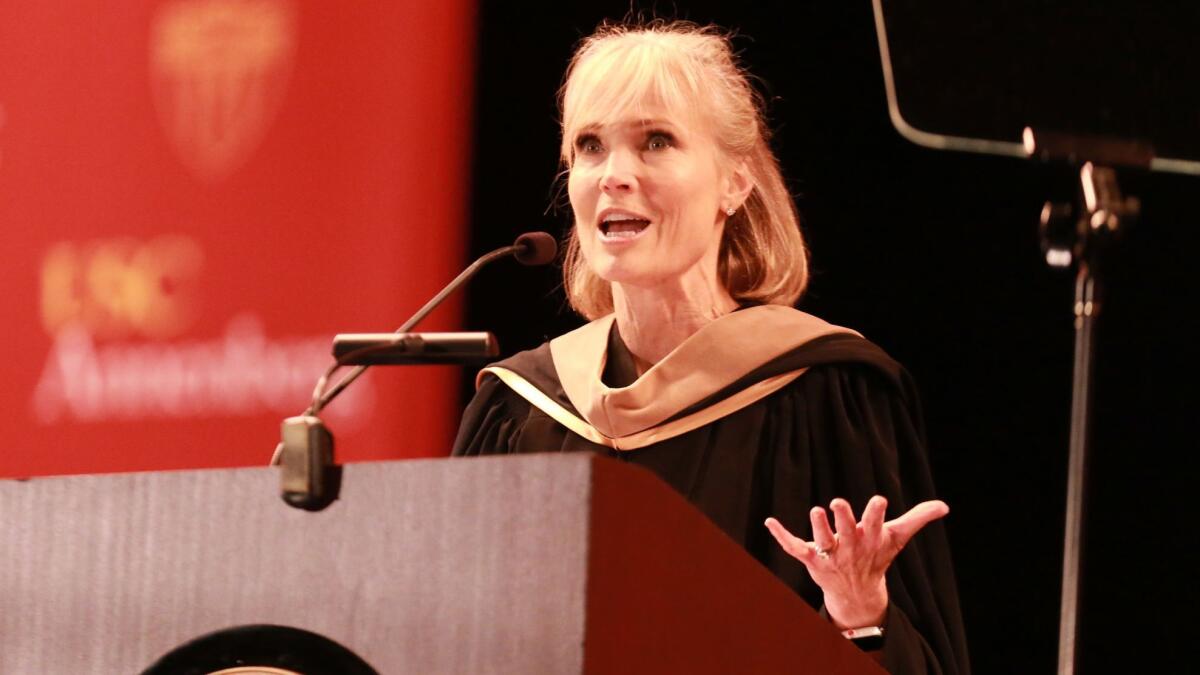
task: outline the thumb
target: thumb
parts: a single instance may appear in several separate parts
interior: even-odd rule
[[[949,513],[949,506],[941,500],[930,500],[918,504],[904,514],[889,522],[886,525],[897,551],[905,546],[912,537],[921,529],[929,523],[943,517]]]

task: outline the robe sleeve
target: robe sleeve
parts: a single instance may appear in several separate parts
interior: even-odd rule
[[[530,413],[531,405],[513,392],[496,377],[486,376],[463,414],[458,433],[451,452],[451,456],[468,456],[515,453],[526,420]]]
[[[912,382],[901,369],[889,374],[861,364],[838,364],[814,367],[772,403],[769,442],[775,444],[774,466],[766,471],[770,508],[796,535],[812,540],[807,510],[816,505],[827,506],[836,496],[848,499],[859,516],[870,497],[878,493],[888,499],[887,519],[895,518],[922,501],[935,498],[918,401]],[[888,569],[887,581],[890,603],[886,618],[881,663],[893,675],[964,675],[970,672],[953,568],[943,522],[935,521],[918,532]],[[780,551],[771,551],[763,562],[814,604],[820,603],[820,592],[799,563]]]

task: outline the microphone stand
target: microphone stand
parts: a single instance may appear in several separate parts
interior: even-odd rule
[[[301,415],[285,419],[282,424],[281,441],[276,448],[270,464],[281,466],[281,497],[290,506],[310,511],[321,511],[337,499],[340,493],[342,469],[334,460],[332,435],[318,416],[321,410],[367,370],[368,365],[359,365],[325,392],[329,378],[342,366],[342,360],[335,360],[319,379],[314,389],[310,405]],[[525,233],[512,244],[492,251],[474,261],[397,329],[395,333],[406,333],[421,321],[453,292],[476,274],[486,265],[500,258],[514,256],[523,264],[538,265],[550,262],[555,255],[556,243],[552,236],[544,233]],[[454,363],[456,359],[443,359],[442,363]]]
[[[420,322],[460,286],[477,274],[480,269],[493,261],[518,253],[522,247],[516,244],[494,250],[480,257],[465,269],[398,328],[393,332],[398,333],[408,332]],[[328,380],[340,365],[335,362],[319,379],[313,393],[313,401],[303,415],[316,415],[336,397],[358,378],[369,367],[365,365],[357,366],[327,392],[322,392]]]

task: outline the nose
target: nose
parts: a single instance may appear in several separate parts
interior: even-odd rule
[[[600,188],[604,193],[617,192],[631,192],[636,188],[637,180],[636,158],[629,153],[622,150],[612,150],[606,159],[600,181]]]

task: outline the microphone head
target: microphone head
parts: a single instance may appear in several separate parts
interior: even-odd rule
[[[517,249],[514,255],[517,261],[524,265],[535,266],[547,264],[553,260],[557,251],[557,242],[553,236],[545,232],[529,232],[521,235],[515,240],[514,245]]]

